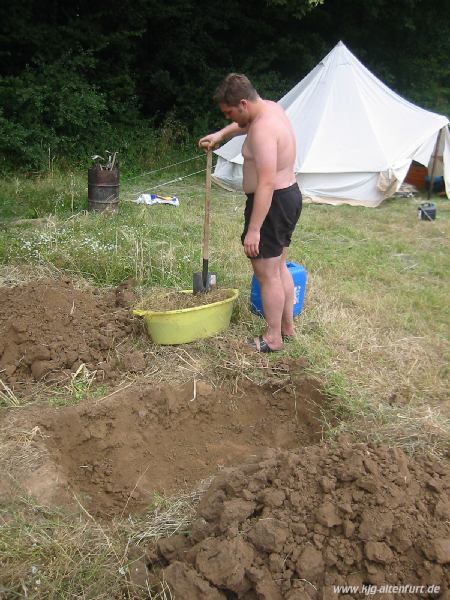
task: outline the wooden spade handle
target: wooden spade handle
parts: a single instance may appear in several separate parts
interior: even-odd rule
[[[207,155],[206,178],[205,203],[204,225],[203,232],[203,259],[204,261],[209,259],[209,216],[210,208],[211,192],[211,188],[212,154],[212,150],[208,148]]]

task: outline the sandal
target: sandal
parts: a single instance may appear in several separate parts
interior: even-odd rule
[[[259,338],[248,338],[248,344],[254,349],[258,352],[263,353],[268,353],[277,352],[280,350],[273,350],[267,343],[262,336],[257,337]],[[259,345],[259,349],[256,341],[257,339],[258,341]]]
[[[282,334],[282,338],[283,342],[289,342],[294,340],[295,339],[295,335],[290,335]]]

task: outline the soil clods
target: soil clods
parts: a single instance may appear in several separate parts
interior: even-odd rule
[[[45,279],[10,288],[0,286],[0,370],[2,379],[11,387],[23,388],[40,380],[53,383],[69,378],[83,364],[101,379],[115,378],[119,370],[115,349],[133,330],[133,321],[128,305],[131,291],[122,286],[108,293],[91,289],[76,289],[69,279]]]
[[[150,571],[164,577],[176,597],[200,600],[236,599],[251,600],[296,600],[362,597],[365,593],[378,598],[448,598],[450,584],[450,474],[444,465],[424,459],[413,460],[397,449],[343,443],[334,448],[316,445],[296,451],[269,451],[263,460],[248,462],[237,468],[227,470],[215,479],[200,503],[190,537],[176,536],[158,541],[158,558],[149,561]],[[359,592],[340,592],[332,586],[354,586]],[[389,586],[400,586],[396,593],[388,593]]]

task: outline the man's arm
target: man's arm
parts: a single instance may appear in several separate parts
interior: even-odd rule
[[[247,234],[244,240],[244,252],[249,257],[253,257],[257,256],[259,252],[260,230],[266,216],[270,208],[276,179],[277,167],[277,140],[275,135],[262,128],[259,128],[251,133],[250,147],[253,157],[257,178],[257,184],[254,196],[253,207]]]
[[[217,132],[208,135],[201,138],[198,143],[199,147],[207,149],[213,149],[222,143],[236,136],[241,135],[245,135],[248,131],[248,126],[244,128],[240,127],[238,124],[233,122]]]

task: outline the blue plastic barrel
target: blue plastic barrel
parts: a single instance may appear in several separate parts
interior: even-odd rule
[[[305,292],[307,279],[307,271],[303,266],[293,262],[287,262],[286,264],[292,276],[294,284],[294,296],[293,317],[297,316],[301,311],[303,306]],[[250,303],[250,307],[251,311],[260,316],[264,316],[259,283],[254,274],[251,282]]]
[[[434,176],[433,181],[433,185],[432,192],[437,193],[441,192],[445,190],[445,185],[443,176]],[[425,180],[425,189],[428,191],[430,187],[430,177],[426,175]]]

